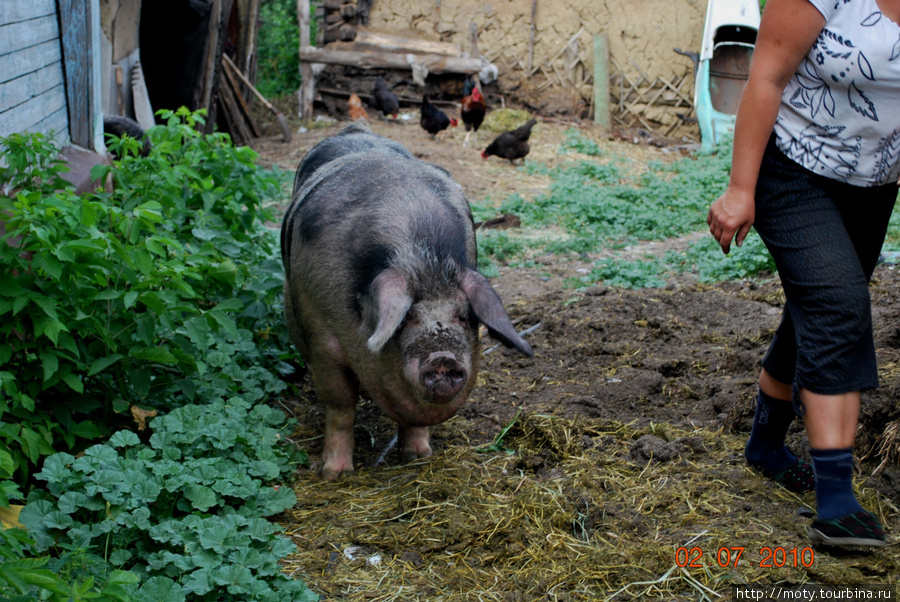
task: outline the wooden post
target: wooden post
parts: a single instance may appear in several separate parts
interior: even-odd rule
[[[471,21],[469,29],[469,58],[475,59],[479,58],[478,46],[477,42],[478,38],[477,31],[477,27],[475,23]],[[476,72],[472,77],[474,85],[482,93],[479,74]]]
[[[311,64],[301,57],[300,62],[301,85],[299,93],[300,118],[306,121],[312,121],[313,101],[315,90],[315,84]],[[310,0],[297,0],[300,44],[298,52],[310,46],[310,25],[311,21]]]
[[[103,149],[102,126],[102,110],[100,32],[99,4],[97,0],[62,0],[59,4],[60,26],[69,120],[69,136],[72,142],[87,149]]]
[[[530,28],[529,47],[528,70],[528,76],[530,77],[533,73],[534,53],[534,49],[536,26],[536,22],[537,0],[532,0],[531,19]]]
[[[594,115],[594,122],[606,129],[611,129],[610,97],[608,36],[605,32],[594,36],[594,78],[593,93],[595,110]]]

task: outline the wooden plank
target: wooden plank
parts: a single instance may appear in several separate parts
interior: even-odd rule
[[[90,0],[59,0],[60,16],[60,24],[63,46],[63,62],[67,85],[66,89],[69,111],[70,136],[73,143],[88,149],[93,148],[93,122],[91,113],[92,75],[92,48],[90,32],[91,12]]]
[[[25,22],[9,25],[0,25],[0,55],[11,53],[55,39],[59,38],[59,28],[55,15],[50,15]]]
[[[334,49],[349,51],[368,49],[375,49],[387,52],[397,52],[419,54],[434,54],[459,57],[463,56],[463,51],[460,45],[451,43],[419,39],[396,35],[391,35],[368,31],[359,29],[353,43],[336,43]]]
[[[59,63],[50,65],[11,81],[0,87],[0,108],[11,109],[58,86],[62,86],[64,82],[61,65]]]
[[[13,53],[0,56],[0,83],[5,83],[37,70],[46,65],[59,64],[62,58],[60,45],[58,40],[54,40]]]
[[[39,132],[52,137],[61,145],[67,145],[70,141],[68,134],[68,116],[66,107],[62,107],[44,118],[36,124],[24,131],[35,132]]]
[[[25,1],[9,0],[0,0],[0,23],[5,24],[16,23],[50,15],[56,15],[56,0],[29,0]]]
[[[66,100],[65,87],[61,85],[14,108],[0,113],[0,136],[5,136],[16,132],[28,131],[45,117],[56,111],[66,107]]]
[[[363,69],[381,68],[403,70],[411,70],[411,65],[404,54],[361,52],[335,51],[310,47],[303,47],[300,52],[301,61],[352,66]],[[417,61],[427,67],[429,73],[477,73],[482,67],[481,59],[475,58],[452,57],[430,54],[416,55]]]
[[[223,72],[226,77],[227,81],[220,81],[220,88],[226,87],[230,86],[233,92],[233,99],[241,110],[239,117],[249,127],[253,137],[257,138],[261,137],[261,132],[245,99],[241,94],[241,89],[237,77],[232,71],[235,67],[228,59],[227,55],[223,55]],[[228,99],[226,99],[226,107]]]

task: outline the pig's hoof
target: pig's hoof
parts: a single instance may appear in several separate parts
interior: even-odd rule
[[[425,449],[427,450],[417,452],[416,450],[405,450],[401,451],[401,459],[403,463],[409,463],[421,458],[432,456],[432,452],[430,448]]]
[[[330,481],[335,480],[342,476],[347,475],[354,473],[353,467],[345,469],[323,468],[321,474],[322,479]]]

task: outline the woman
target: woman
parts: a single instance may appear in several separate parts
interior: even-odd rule
[[[900,160],[900,0],[769,0],[763,13],[749,78],[737,113],[731,179],[725,192],[712,204],[707,220],[712,234],[727,255],[733,240],[739,247],[753,225],[775,260],[787,299],[782,320],[762,364],[754,425],[744,453],[749,464],[793,491],[816,490],[817,516],[807,531],[812,541],[835,545],[885,546],[885,536],[878,519],[861,507],[852,490],[853,448],[860,409],[860,391],[878,386],[868,283],[877,261],[897,195]],[[793,455],[783,444],[795,412],[804,418],[813,466]]]

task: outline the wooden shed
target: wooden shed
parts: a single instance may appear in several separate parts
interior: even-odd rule
[[[260,0],[29,0],[0,0],[0,137],[18,132],[40,132],[54,135],[58,143],[72,153],[106,153],[103,138],[103,116],[122,115],[135,119],[145,128],[153,125],[155,109],[184,107],[208,110],[210,131],[215,125],[222,56],[227,49],[242,70],[251,74],[255,70],[256,25]]]
[[[101,108],[99,48],[99,0],[4,0],[0,5],[0,136],[23,131],[54,132],[62,144],[74,143],[85,149],[103,150]]]

